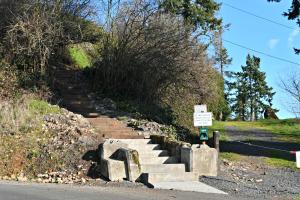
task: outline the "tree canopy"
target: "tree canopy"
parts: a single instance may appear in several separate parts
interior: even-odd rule
[[[213,0],[198,0],[194,1],[190,0],[160,0],[159,4],[162,9],[166,11],[174,14],[181,15],[184,19],[186,23],[191,24],[194,28],[194,30],[201,29],[201,32],[206,32],[210,30],[216,30],[221,26],[222,22],[222,20],[216,17],[216,13],[220,8],[220,4]]]

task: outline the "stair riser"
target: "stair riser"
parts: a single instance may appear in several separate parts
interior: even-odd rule
[[[172,182],[179,181],[177,182],[183,181],[181,182],[190,181],[199,181],[199,179],[198,175],[194,174],[186,174],[188,173],[176,174],[176,175],[168,173],[157,174],[153,173],[148,173],[150,174],[145,175],[145,177],[141,179],[144,181],[151,184],[151,183],[164,182]]]
[[[125,134],[127,135],[104,135],[104,138],[107,139],[143,139],[144,137],[142,136],[130,134]]]
[[[172,157],[156,157],[148,158],[140,157],[140,162],[142,165],[151,164],[167,164],[176,163],[178,162],[176,158]]]
[[[141,154],[144,152],[148,152],[154,150],[161,150],[161,149],[160,145],[154,144],[146,144],[148,145],[142,144],[129,144],[128,147],[134,149],[135,149],[141,152]]]
[[[170,155],[168,153],[168,151],[164,150],[153,150],[149,152],[145,152],[147,151],[140,152],[140,157],[157,157],[162,156],[166,156]]]
[[[181,164],[164,164],[162,165],[142,165],[141,167],[141,171],[144,173],[159,173],[157,172],[164,173],[169,173],[180,174],[185,173],[185,166]]]
[[[120,141],[127,144],[134,146],[135,145],[144,145],[151,144],[151,140],[149,139],[134,140],[130,139],[126,139],[122,140],[118,140]]]

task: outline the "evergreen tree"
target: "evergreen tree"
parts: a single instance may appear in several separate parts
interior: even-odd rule
[[[214,32],[214,38],[213,43],[215,51],[215,55],[214,57],[216,68],[220,70],[220,73],[223,80],[223,87],[222,85],[224,96],[223,108],[218,114],[217,119],[220,120],[225,120],[230,114],[230,109],[228,103],[227,95],[225,91],[227,87],[225,79],[225,76],[227,76],[229,72],[224,70],[226,66],[231,64],[232,60],[229,56],[226,48],[224,48],[222,38],[223,33],[224,31],[222,26],[221,28]],[[229,25],[226,25],[225,28],[228,28]]]
[[[272,106],[272,100],[275,93],[276,92],[272,92],[273,88],[268,86],[266,82],[266,77],[265,73],[260,71],[260,58],[253,56],[247,55],[246,66],[242,66],[242,71],[234,73],[235,81],[230,84],[230,88],[233,92],[232,95],[234,96],[232,100],[232,108],[235,113],[239,119],[244,120],[249,120],[253,121],[258,119],[263,112],[263,111]]]
[[[215,16],[216,12],[220,9],[220,4],[213,0],[159,0],[160,9],[161,8],[167,12],[182,16],[186,23],[191,25],[194,27],[194,31],[201,30],[201,33],[206,33],[211,30],[217,30],[222,25],[222,20]]]
[[[223,43],[222,36],[224,31],[222,26],[221,28],[214,32],[214,40],[215,56],[215,61],[218,67],[223,78],[224,78],[225,68],[226,66],[231,64],[232,62],[232,58],[229,57],[228,53],[226,48],[224,48]],[[225,28],[228,28],[229,25],[226,25]]]

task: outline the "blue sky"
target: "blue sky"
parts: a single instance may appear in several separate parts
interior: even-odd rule
[[[294,21],[290,21],[285,17],[281,16],[283,12],[288,10],[291,4],[291,0],[289,1],[284,0],[280,3],[268,3],[267,0],[218,0],[219,3],[223,2],[265,18],[267,18],[293,28],[291,29],[286,28],[263,20],[239,11],[225,5],[222,6],[219,16],[222,17],[225,24],[231,24],[229,30],[225,32],[223,38],[232,42],[278,57],[298,63],[300,63],[300,56],[294,54],[293,47],[298,46],[300,49],[300,31]],[[232,65],[228,67],[228,70],[234,71],[238,71],[241,69],[241,65],[245,65],[246,55],[249,53],[261,58],[261,70],[266,72],[268,85],[273,87],[276,94],[274,97],[274,107],[280,110],[278,114],[280,118],[290,118],[295,116],[288,111],[287,106],[291,99],[279,86],[280,80],[282,78],[287,78],[288,75],[300,69],[300,65],[295,65],[268,57],[233,45],[229,43],[224,42],[224,46],[227,48],[230,55],[233,59]]]

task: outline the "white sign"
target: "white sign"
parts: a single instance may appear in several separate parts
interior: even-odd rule
[[[195,105],[194,108],[194,112],[196,113],[200,113],[207,112],[207,106],[205,105]]]
[[[198,113],[200,112],[195,112],[194,115],[194,125],[195,127],[208,126],[212,126],[212,113],[210,112]]]
[[[300,151],[297,151],[296,154],[296,162],[297,168],[300,168]]]

